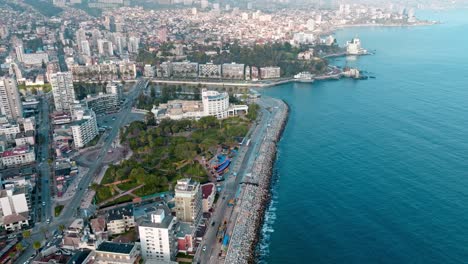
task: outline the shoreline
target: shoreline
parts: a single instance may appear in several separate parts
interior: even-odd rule
[[[239,198],[239,214],[245,217],[238,218],[235,224],[226,258],[224,263],[255,263],[258,257],[257,250],[257,245],[260,239],[261,231],[264,221],[266,211],[271,200],[271,188],[273,171],[277,155],[277,145],[281,138],[288,121],[290,108],[288,104],[283,100],[273,98],[279,110],[272,118],[273,121],[261,143],[257,159],[252,169],[252,178],[248,182],[244,180],[242,195]]]

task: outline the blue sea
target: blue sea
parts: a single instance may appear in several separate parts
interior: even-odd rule
[[[331,62],[337,66],[357,66],[377,78],[362,81],[346,80],[316,82],[312,84],[290,84],[262,90],[263,94],[284,99],[290,106],[290,118],[280,143],[273,187],[273,200],[267,213],[259,251],[261,263],[468,263],[468,9],[438,12],[426,11],[417,13],[420,17],[443,21],[440,25],[417,27],[373,28],[355,28],[338,31],[335,35],[341,44],[357,35],[368,50],[377,50],[375,55],[356,58],[340,58]]]

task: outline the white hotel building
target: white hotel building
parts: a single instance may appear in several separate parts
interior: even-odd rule
[[[223,119],[231,116],[235,116],[241,113],[248,113],[248,105],[230,105],[229,100],[229,94],[226,92],[211,91],[204,89],[202,91],[202,100],[201,105],[195,101],[174,100],[167,103],[159,105],[159,108],[154,107],[152,111],[157,119],[169,118],[174,120],[178,120],[186,118],[198,120],[203,117],[210,116],[214,116],[219,119]]]

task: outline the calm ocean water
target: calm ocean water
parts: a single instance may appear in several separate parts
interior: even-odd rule
[[[274,200],[268,212],[261,245],[261,261],[268,263],[468,263],[468,9],[436,13],[426,12],[420,13],[423,17],[442,20],[445,24],[426,27],[402,28],[359,28],[340,31],[336,35],[341,43],[359,35],[365,48],[378,51],[375,56],[335,60],[335,64],[355,66],[370,72],[378,78],[365,81],[346,80],[286,85],[264,90],[264,94],[284,99],[291,107],[290,119],[279,147],[279,157],[276,166],[277,181],[274,185]]]

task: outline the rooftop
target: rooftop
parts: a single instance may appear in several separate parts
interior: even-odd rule
[[[212,183],[208,183],[203,185],[202,186],[202,191],[203,199],[205,199],[209,197],[213,192],[215,185]]]
[[[124,206],[112,209],[108,211],[107,212],[107,220],[110,221],[119,220],[123,218],[123,216],[133,216],[133,205],[128,205]]]
[[[135,246],[134,244],[119,243],[111,242],[103,242],[98,246],[97,251],[114,253],[123,254],[129,254]]]

